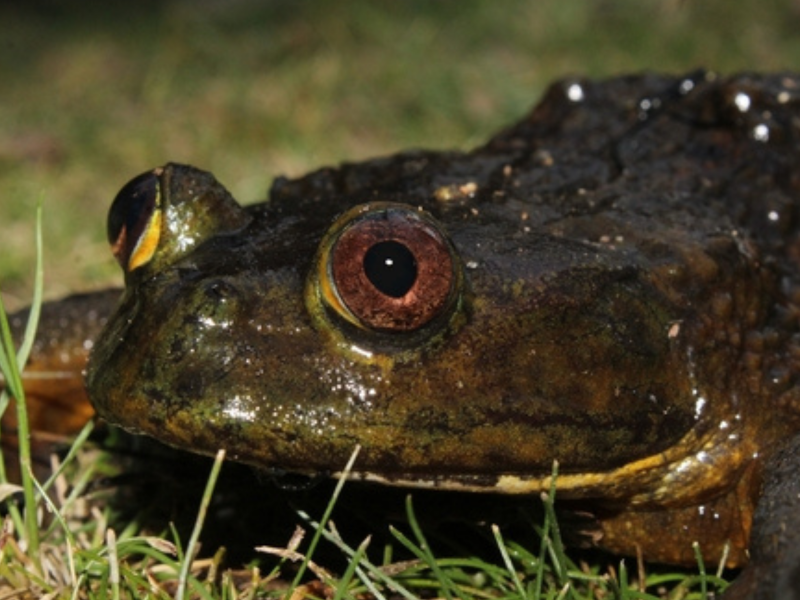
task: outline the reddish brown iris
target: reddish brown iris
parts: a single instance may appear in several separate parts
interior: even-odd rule
[[[388,331],[409,331],[418,329],[436,317],[447,305],[454,282],[454,268],[450,247],[443,234],[412,211],[404,208],[392,208],[374,213],[356,222],[344,231],[333,247],[330,265],[333,282],[342,301],[357,320],[365,327]]]

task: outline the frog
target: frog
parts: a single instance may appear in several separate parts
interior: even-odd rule
[[[266,472],[338,477],[388,486],[526,497],[555,489],[559,500],[586,505],[602,529],[595,542],[611,552],[674,564],[695,564],[695,541],[706,562],[748,567],[726,598],[788,596],[800,568],[785,535],[797,522],[796,440],[800,427],[798,319],[800,315],[798,129],[800,77],[790,74],[742,74],[726,77],[701,70],[682,76],[647,73],[601,80],[573,77],[554,82],[530,114],[471,151],[413,151],[320,169],[298,178],[276,177],[266,202],[242,207],[210,172],[174,162],[140,174],[124,185],[111,204],[106,228],[126,286],[92,345],[85,386],[97,414],[112,424],[192,452],[210,455],[223,448],[229,458]]]

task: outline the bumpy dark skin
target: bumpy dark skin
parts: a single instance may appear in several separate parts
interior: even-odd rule
[[[190,167],[167,164],[120,193],[158,196],[153,206],[125,208],[124,197],[112,210],[110,234],[126,274],[125,297],[93,349],[86,382],[97,413],[114,423],[185,449],[208,454],[225,447],[229,457],[264,469],[328,475],[342,469],[356,445],[362,446],[352,476],[395,484],[509,493],[533,493],[547,488],[554,459],[559,462],[559,499],[584,499],[603,526],[602,546],[630,555],[640,548],[647,560],[692,563],[691,541],[698,540],[708,563],[719,560],[724,542],[732,543],[728,565],[743,565],[765,461],[800,429],[798,387],[798,236],[800,79],[790,76],[741,76],[727,80],[700,73],[690,77],[634,76],[599,83],[575,80],[556,83],[529,117],[470,153],[414,152],[275,181],[268,203],[240,208],[213,176]],[[355,300],[378,330],[341,311],[345,286],[357,288],[359,269],[328,263],[341,234],[353,222],[376,213],[397,215],[443,239],[435,262],[417,255],[418,271],[446,281],[444,296],[429,300],[423,287],[391,306],[418,300],[433,316],[415,324],[408,315],[371,309],[375,294]],[[347,283],[331,282],[338,267]],[[149,234],[142,248],[132,243]]]

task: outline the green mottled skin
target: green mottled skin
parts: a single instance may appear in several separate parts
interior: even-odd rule
[[[555,85],[529,117],[470,153],[416,152],[316,172],[296,180],[276,180],[267,203],[240,209],[209,175],[187,167],[168,165],[165,199],[171,232],[202,230],[188,249],[176,251],[180,235],[168,235],[150,263],[127,274],[125,296],[94,349],[86,381],[98,414],[115,423],[185,449],[209,454],[223,447],[231,458],[263,468],[315,474],[340,471],[357,444],[361,446],[353,476],[397,483],[527,493],[546,486],[554,459],[560,462],[560,498],[594,498],[605,527],[606,546],[631,553],[637,543],[652,560],[691,561],[693,532],[703,532],[710,561],[726,539],[735,545],[730,563],[742,563],[762,464],[778,441],[797,431],[798,205],[798,93],[782,77],[695,78],[692,91],[681,91],[682,79],[644,75],[597,83],[580,81],[583,99],[569,100],[570,80]],[[346,327],[335,317],[310,316],[308,294],[317,293],[315,254],[333,220],[351,206],[380,200],[424,207],[449,234],[464,276],[452,314],[420,332],[381,335]],[[641,535],[641,529],[664,526],[688,532],[680,543]],[[743,111],[735,101],[737,92],[747,93],[752,103]],[[660,102],[658,110],[643,111],[642,98]],[[350,349],[351,343],[373,354],[369,361]]]

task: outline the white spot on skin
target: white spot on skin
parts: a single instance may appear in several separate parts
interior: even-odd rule
[[[220,328],[218,329],[226,330],[230,328],[232,324],[230,320],[223,320],[217,321],[210,317],[202,316],[198,319],[200,324],[208,328]]]
[[[567,87],[567,96],[569,100],[576,103],[585,100],[585,95],[581,85],[577,83],[573,83]]]
[[[355,353],[365,357],[366,358],[370,358],[374,355],[371,351],[367,350],[356,345],[351,345],[350,347],[351,351],[355,352]]]
[[[734,102],[740,112],[747,112],[751,105],[751,101],[750,96],[743,92],[740,92],[735,95]]]
[[[248,408],[248,406],[252,406],[252,402],[243,400],[242,398],[237,395],[229,400],[226,404],[223,410],[224,415],[231,420],[253,422],[257,417],[258,407],[252,408]]]
[[[769,141],[769,127],[765,124],[762,123],[755,126],[753,130],[753,136],[756,141],[765,142]]]
[[[704,407],[706,403],[706,399],[701,396],[696,400],[695,411],[695,417],[699,419],[701,415]]]
[[[779,221],[780,216],[778,212],[773,210],[768,213],[768,218],[771,222],[775,222]]]

